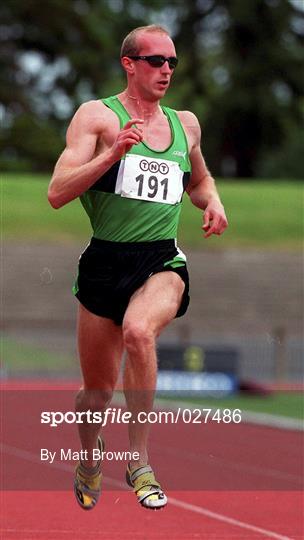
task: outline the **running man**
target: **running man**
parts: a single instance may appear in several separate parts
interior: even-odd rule
[[[124,39],[121,50],[121,63],[127,78],[127,87],[119,95],[85,103],[76,112],[67,131],[66,146],[55,167],[48,194],[50,204],[57,209],[79,197],[92,224],[93,238],[80,258],[78,276],[73,290],[79,301],[78,328],[78,346],[84,384],[76,398],[76,411],[103,411],[109,406],[118,376],[123,352],[127,353],[123,382],[127,406],[135,419],[139,411],[149,412],[152,408],[157,376],[156,339],[169,322],[186,312],[189,301],[188,275],[185,256],[175,244],[183,191],[187,192],[193,204],[204,212],[202,229],[205,237],[222,234],[227,226],[227,219],[213,179],[205,164],[200,148],[200,126],[194,114],[188,111],[178,111],[159,105],[165,95],[178,62],[174,45],[167,31],[161,27],[152,25],[135,29]],[[129,427],[130,451],[139,455],[139,459],[130,462],[127,469],[127,482],[133,487],[141,506],[153,509],[165,507],[167,499],[149,464],[147,446],[149,424],[131,423]],[[102,449],[104,444],[97,424],[79,424],[81,444],[90,459],[76,467],[75,495],[82,508],[90,509],[95,506],[101,491],[101,463],[91,458],[94,448]]]

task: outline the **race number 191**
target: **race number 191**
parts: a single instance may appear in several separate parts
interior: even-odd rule
[[[161,196],[162,200],[165,201],[167,200],[168,188],[168,178],[163,178],[160,182],[156,176],[152,175],[147,180],[148,185],[148,189],[147,196],[152,199],[152,198],[156,197],[160,186],[163,190]],[[145,175],[141,174],[136,177],[136,182],[138,183],[138,187],[137,196],[141,198],[143,191],[144,180],[144,176]]]

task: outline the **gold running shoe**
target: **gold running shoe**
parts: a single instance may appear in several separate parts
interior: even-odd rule
[[[79,462],[75,470],[74,491],[77,501],[83,510],[90,510],[94,508],[99,498],[101,491],[102,478],[101,467],[101,459],[91,472]],[[100,436],[98,437],[98,447],[101,453],[104,449],[104,443]]]
[[[143,507],[156,510],[164,507],[167,503],[167,498],[162,490],[160,485],[156,480],[152,469],[150,465],[141,466],[135,469],[131,470],[129,464],[126,473],[126,480],[129,486],[133,487],[135,493],[138,501]]]

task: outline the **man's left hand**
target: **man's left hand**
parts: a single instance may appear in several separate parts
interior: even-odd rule
[[[228,222],[223,205],[218,201],[211,201],[207,206],[204,212],[204,219],[202,228],[206,233],[203,238],[208,238],[213,234],[220,235],[224,232],[228,225]]]

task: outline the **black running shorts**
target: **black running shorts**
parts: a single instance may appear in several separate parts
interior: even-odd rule
[[[173,240],[163,240],[147,242],[112,242],[92,238],[91,242],[79,259],[79,272],[73,290],[76,297],[90,312],[100,316],[112,319],[117,325],[121,325],[131,297],[136,290],[140,288],[151,275],[165,271],[172,271],[178,274],[186,284],[180,306],[175,317],[180,317],[186,312],[189,302],[189,278],[186,263],[183,259]]]

